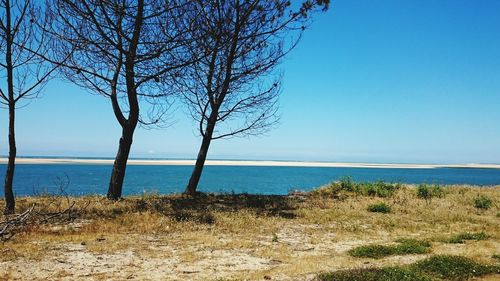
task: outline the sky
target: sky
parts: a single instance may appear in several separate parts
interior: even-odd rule
[[[500,163],[500,1],[428,0],[401,1],[337,0],[332,3],[329,11],[314,16],[314,21],[304,35],[299,45],[280,66],[284,81],[280,105],[281,120],[279,125],[264,135],[247,138],[235,138],[214,141],[207,157],[211,159],[243,159],[411,163]],[[19,156],[52,156],[113,157],[116,152],[121,130],[113,115],[111,105],[107,99],[60,80],[54,80],[45,88],[43,96],[17,111],[17,147]],[[197,134],[195,125],[179,106],[172,114],[173,125],[165,129],[137,129],[130,157],[139,158],[195,158],[201,141]],[[7,111],[1,110],[0,118],[0,155],[7,155]]]

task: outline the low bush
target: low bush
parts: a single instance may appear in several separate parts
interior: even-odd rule
[[[500,268],[498,267],[485,265],[475,262],[468,258],[459,256],[439,255],[438,256],[434,256],[419,262],[415,265],[418,270],[439,278],[446,280],[466,280],[470,278],[495,273],[500,273]]]
[[[370,212],[386,213],[390,213],[391,211],[391,207],[386,204],[387,203],[382,202],[380,203],[372,204],[368,206],[367,210]]]
[[[374,268],[368,268],[344,270],[326,273],[320,273],[317,280],[324,281],[416,281],[447,280],[461,281],[490,274],[500,273],[500,267],[480,264],[464,257],[458,256],[438,255],[426,259],[416,263],[405,266]]]
[[[337,182],[330,183],[326,186],[322,187],[311,192],[311,194],[321,196],[338,197],[342,192],[347,194],[352,193],[365,196],[388,197],[392,196],[395,192],[401,188],[402,184],[397,184],[387,183],[382,181],[359,183],[353,181],[351,177],[343,177]]]
[[[467,240],[473,240],[478,241],[487,239],[488,236],[483,232],[479,232],[481,233],[463,233],[453,236],[447,240],[445,241],[448,243],[456,243],[461,244],[465,242]]]
[[[482,209],[486,210],[491,208],[492,204],[492,200],[486,196],[482,195],[477,196],[474,201],[474,206],[478,209]]]
[[[320,281],[354,281],[352,280],[361,281],[431,281],[432,279],[422,274],[416,270],[412,268],[406,267],[387,267],[383,268],[371,268],[359,269],[345,270],[328,273],[322,273],[317,276]]]
[[[359,183],[356,190],[358,194],[364,195],[367,196],[388,197],[392,196],[397,190],[401,188],[401,184],[396,184],[388,183],[381,181],[376,181],[378,182],[364,183]]]
[[[370,245],[360,246],[353,249],[349,251],[350,255],[355,257],[376,258],[376,259],[381,258],[388,256],[395,255],[420,254],[429,253],[431,245],[430,242],[411,239],[401,239],[403,240],[398,240],[398,244],[392,245]]]
[[[444,197],[445,194],[443,188],[439,185],[419,184],[417,187],[417,197],[428,200],[436,197],[440,198]]]

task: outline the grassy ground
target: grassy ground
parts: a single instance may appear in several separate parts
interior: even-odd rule
[[[31,225],[0,246],[0,280],[72,280],[77,279],[100,280],[114,279],[157,280],[468,280],[499,280],[498,267],[500,263],[500,210],[498,204],[500,197],[500,186],[492,187],[450,186],[445,187],[394,185],[383,183],[357,184],[346,179],[340,183],[331,184],[310,193],[285,196],[221,195],[201,195],[194,198],[177,195],[167,196],[147,195],[140,197],[131,197],[112,203],[101,197],[25,197],[17,199],[18,213],[35,204],[38,211],[53,212],[73,204],[78,217],[72,222]],[[476,200],[483,197],[491,200],[490,208],[477,207]],[[387,212],[373,211],[373,206],[383,203],[389,208]],[[440,275],[450,271],[459,277]],[[443,267],[436,269],[432,266],[436,261]]]

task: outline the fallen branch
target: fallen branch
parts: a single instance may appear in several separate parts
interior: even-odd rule
[[[27,224],[30,217],[36,205],[37,204],[33,204],[30,208],[21,214],[18,215],[13,218],[7,218],[7,220],[3,222],[0,222],[0,228],[1,226],[0,235],[0,241],[4,242],[8,240],[18,232],[17,230],[21,229]]]
[[[30,226],[36,226],[51,223],[59,223],[70,222],[77,218],[79,213],[74,207],[76,202],[72,202],[69,207],[64,210],[59,211],[55,212],[44,212],[36,210],[36,204],[34,204],[28,209],[22,213],[11,218],[7,217],[6,221],[0,222],[0,242],[5,242],[9,240],[16,234],[20,232]]]

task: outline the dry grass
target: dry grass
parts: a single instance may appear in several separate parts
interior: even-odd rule
[[[500,254],[500,224],[498,203],[500,198],[500,187],[444,186],[445,196],[428,200],[417,198],[416,186],[401,186],[394,194],[383,198],[362,195],[347,191],[336,191],[335,196],[330,196],[328,187],[309,195],[283,196],[220,195],[204,195],[194,198],[179,195],[161,196],[128,197],[118,202],[111,202],[99,196],[71,198],[69,203],[65,198],[43,197],[25,197],[17,199],[18,212],[36,203],[39,209],[52,211],[63,209],[74,200],[79,216],[76,221],[62,225],[50,225],[32,226],[0,246],[0,279],[46,279],[69,280],[83,277],[98,280],[112,279],[213,280],[259,280],[270,277],[274,280],[312,280],[318,272],[350,268],[362,268],[413,263],[434,254],[450,254],[466,256],[476,261],[488,264],[499,263],[492,256]],[[415,239],[432,241],[431,254],[392,256],[380,259],[358,258],[349,255],[349,250],[361,245],[375,244],[390,245],[399,239]],[[462,244],[450,244],[444,242],[456,234],[484,232],[489,238],[478,241],[466,241]],[[391,206],[391,214],[367,212],[368,205],[383,202]],[[486,210],[474,208],[474,200],[479,194],[492,200],[493,206]]]

